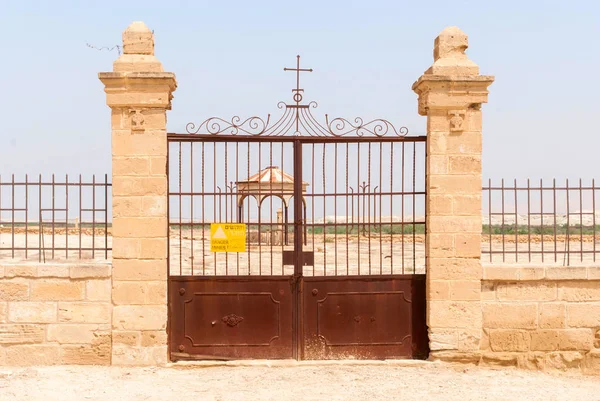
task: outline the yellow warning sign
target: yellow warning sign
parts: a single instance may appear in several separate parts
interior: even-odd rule
[[[246,224],[211,223],[211,252],[246,252]]]

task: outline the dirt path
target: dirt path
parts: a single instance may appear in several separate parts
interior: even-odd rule
[[[600,401],[600,377],[570,377],[515,370],[497,370],[432,363],[425,366],[412,367],[383,365],[375,366],[364,365],[272,367],[263,366],[247,367],[219,367],[184,369],[166,368],[70,367],[0,368],[0,400],[30,401],[133,400],[233,400],[237,401],[256,400],[321,400],[325,401],[344,400],[382,400],[423,401],[436,400],[453,401],[486,400],[490,401],[507,400],[549,401],[568,400]]]

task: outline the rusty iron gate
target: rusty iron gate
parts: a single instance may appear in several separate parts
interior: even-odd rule
[[[408,136],[407,128],[396,129],[388,120],[328,119],[322,124],[310,113],[317,103],[303,104],[299,78],[301,70],[298,59],[296,71],[297,79],[292,104],[279,103],[284,115],[275,122],[257,117],[226,120],[214,116],[198,125],[188,124],[186,134],[169,134],[169,342],[171,359],[343,359],[426,358],[429,350],[425,320],[425,136]],[[228,237],[218,229],[243,230],[243,249],[211,249],[211,242]]]

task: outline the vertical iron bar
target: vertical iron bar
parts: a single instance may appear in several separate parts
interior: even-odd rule
[[[516,262],[518,262],[519,249],[518,232],[518,214],[517,210],[518,210],[517,189],[517,181],[518,180],[514,179],[514,194],[515,208],[514,212],[515,218],[515,254]]]
[[[569,188],[568,177],[566,180],[566,194],[567,214],[566,235],[565,240],[566,238],[566,253],[567,265],[570,265],[570,203]],[[564,263],[564,258],[563,260],[563,265]]]
[[[105,201],[104,205],[105,209],[105,220],[104,224],[105,228],[105,259],[108,259],[108,185],[109,187],[108,180],[108,174],[105,173]],[[167,237],[168,235],[168,229],[167,231]],[[168,188],[167,190],[167,195],[168,193]]]
[[[53,261],[55,257],[55,176],[56,175],[52,174],[52,250],[51,252],[52,256]],[[13,179],[14,181],[14,176]]]
[[[326,144],[323,142],[322,166],[323,170],[322,176],[323,192],[323,223],[324,221],[323,230],[323,253],[324,257],[323,262],[324,276],[328,275],[327,274],[327,261],[326,257],[327,253],[327,240],[326,242],[327,229],[326,222],[327,224],[326,213],[326,198],[327,200],[326,191],[326,179],[325,174],[326,176],[325,170],[326,172],[325,160]],[[334,224],[334,230],[336,227]]]
[[[367,181],[368,182],[367,187],[369,188],[369,192],[367,205],[368,207],[367,216],[367,220],[368,228],[367,226],[368,238],[368,255],[369,274],[370,276],[372,273],[371,242],[371,231],[372,227],[370,223],[371,223],[371,197],[370,193],[371,189],[371,141],[368,144],[368,155],[367,166],[368,170]]]
[[[413,251],[413,274],[416,274],[416,227],[415,223],[416,217],[416,212],[415,208],[416,196],[415,191],[416,193],[416,144],[417,143],[413,142],[413,169],[412,176],[413,174],[412,189],[413,193],[412,198],[412,221],[413,241],[412,245]]]
[[[595,193],[596,192],[595,185],[595,179],[592,179],[592,208],[593,216],[592,214],[593,232],[593,260],[595,263],[596,259],[596,214]]]
[[[280,188],[282,196],[282,211],[281,240],[280,238],[281,246],[281,254],[283,259],[284,246],[288,244],[288,220],[288,205],[285,199],[284,194],[284,181],[282,177]],[[284,157],[285,145],[282,141],[281,146],[281,168],[283,172],[285,167],[284,162]],[[282,262],[281,272],[282,277],[285,273],[284,267]]]
[[[178,143],[178,203],[179,209],[178,213],[179,217],[179,276],[183,275],[183,250],[182,221],[182,143],[180,140]],[[216,263],[215,268],[216,270]]]
[[[360,206],[360,202],[361,198],[360,195],[361,191],[360,176],[360,170],[361,166],[360,161],[360,142],[357,142],[357,218],[358,222],[357,227],[357,253],[358,275],[362,274],[361,273],[361,262],[360,243],[361,231]]]
[[[390,218],[390,269],[391,274],[394,274],[393,255],[393,231],[394,227],[393,222],[393,205],[394,201],[393,180],[393,164],[394,142],[390,142]],[[402,187],[401,192],[401,227],[401,235],[402,243],[401,248],[402,254],[401,258],[402,268],[402,275],[404,272],[404,171],[405,157],[404,159],[405,142],[402,142],[402,154],[401,158],[402,162],[401,183]]]
[[[68,183],[68,174],[66,174],[65,179],[65,197],[66,195],[65,202],[65,242],[66,240],[65,249],[65,254],[67,260],[68,258],[68,233],[69,229],[68,224],[68,209],[69,211],[68,202],[68,192],[69,188]]]
[[[238,202],[239,198],[238,193],[239,190],[237,186],[239,181],[239,142],[236,141],[236,155],[235,159],[236,171],[235,177],[236,181],[236,185],[235,196],[232,192],[232,201],[235,205],[235,209],[236,217],[234,221],[233,216],[234,212],[232,208],[232,221],[239,223],[241,222],[239,214],[239,206]],[[239,276],[240,253],[238,251],[236,254],[236,275]],[[232,189],[233,192],[233,186]]]
[[[15,198],[15,185],[14,174],[12,174],[12,178],[11,195],[12,196],[11,211],[12,216],[11,219],[11,226],[12,240],[11,238],[12,257],[14,260],[15,246],[15,236],[14,238],[15,231],[14,227],[15,217],[15,204],[14,206]]]
[[[303,255],[302,220],[303,218],[302,205],[302,142],[298,139],[294,141],[294,224],[295,228],[294,243],[295,254],[294,273],[294,295],[295,299],[293,313],[294,333],[298,333],[299,322],[300,318],[299,314],[300,301],[299,280],[302,276],[303,270]],[[293,357],[297,359],[299,346],[298,336],[294,334],[293,339],[294,343],[293,352]],[[314,236],[314,225],[313,227],[313,238]],[[313,204],[313,212],[314,210],[314,202]]]
[[[315,247],[315,234],[316,229],[315,222],[315,196],[316,192],[315,179],[315,145],[313,142],[312,146],[312,150],[311,175],[311,183],[313,195],[311,198],[311,209],[312,221],[311,219],[312,227],[312,249],[314,253]],[[315,276],[315,264],[313,261],[312,272],[312,276]],[[296,249],[298,253],[298,248],[296,248]]]
[[[312,217],[311,222],[313,230],[312,231],[313,253],[315,250],[315,236],[316,232],[315,219],[315,196],[317,193],[317,189],[315,183],[315,144],[313,143],[311,156],[312,160],[311,165],[310,163],[311,169],[311,180],[310,182],[313,188],[312,192],[313,192],[310,200],[311,206],[311,215]],[[315,272],[315,265],[313,261],[313,272],[312,274],[314,278]]]
[[[334,265],[335,270],[334,275],[337,276],[338,253],[337,244],[338,219],[337,208],[337,180],[338,174],[337,176],[338,164],[338,143],[335,143],[334,158],[334,165],[335,163],[334,172],[334,216],[335,214],[334,223],[335,223],[334,230]]]
[[[39,260],[40,263],[42,260],[43,238],[43,224],[42,201],[42,176],[43,175],[39,174],[39,201],[38,205],[39,213],[38,234]],[[45,263],[45,248],[43,258]]]
[[[251,238],[249,234],[248,236],[247,253],[247,257],[248,275],[251,275],[251,262],[250,243],[249,239]],[[251,151],[250,153],[251,148],[250,141],[247,144],[247,173],[246,177],[250,178],[250,163]],[[250,235],[250,203],[249,197],[251,196],[249,193],[249,186],[246,190],[247,193],[246,197],[248,198],[247,205],[247,210],[248,232]],[[257,238],[260,240],[260,237]],[[243,204],[242,207],[243,210]]]
[[[502,249],[502,259],[504,263],[505,261],[505,198],[505,194],[504,177],[501,181],[501,212],[502,220],[501,227]]]
[[[190,142],[190,204],[190,223],[191,221],[190,230],[190,246],[191,248],[190,253],[191,275],[194,276],[194,264],[195,260],[194,253],[194,196],[193,181],[194,163],[193,152],[194,142]]]
[[[227,193],[228,187],[227,188],[228,176],[228,151],[229,143],[224,141],[224,156],[225,154],[224,163],[224,176],[225,198],[225,222],[228,222],[228,197]],[[229,252],[225,252],[225,274],[229,276]]]
[[[492,240],[492,199],[491,201],[492,195],[492,184],[491,177],[488,182],[488,224],[489,238],[489,242],[490,262],[494,261],[493,260]]]
[[[217,206],[217,195],[216,197],[217,189],[217,180],[216,176],[217,170],[216,160],[217,156],[217,152],[216,148],[217,146],[217,142],[213,142],[213,223],[217,222],[216,212]],[[217,276],[217,252],[213,252],[214,271],[214,275]],[[218,205],[220,211],[220,202]]]
[[[79,255],[79,259],[81,259],[82,255],[82,227],[83,223],[82,216],[83,203],[82,194],[82,176],[80,173],[79,178],[79,233],[78,231],[79,241],[78,247]],[[41,192],[40,194],[40,208],[41,206]],[[41,186],[40,188],[40,193],[41,191]],[[41,181],[41,176],[40,179]]]
[[[1,174],[0,177],[0,224],[2,221],[2,187],[3,187],[2,183]],[[1,242],[2,234],[2,230],[0,230],[0,246],[1,248],[2,240]]]
[[[259,253],[259,275],[262,275],[262,231],[261,233],[262,225],[262,188],[260,184],[260,172],[262,168],[262,142],[258,142],[258,170],[259,174],[258,195],[258,236],[259,240],[258,245],[259,250],[258,255]]]
[[[553,182],[553,223],[554,245],[554,261],[557,262],[557,227],[556,219],[557,221],[556,200],[556,180],[554,177]]]
[[[272,222],[273,216],[273,180],[272,178],[269,181],[269,197],[270,201],[269,224],[270,222],[269,229],[270,257],[270,274],[273,275],[273,226]],[[269,166],[273,167],[273,142],[269,142]],[[282,173],[283,173],[283,167],[284,166],[280,166]],[[273,176],[273,171],[271,171],[271,178]],[[283,174],[281,179],[283,182]]]
[[[29,186],[28,179],[28,174],[26,174],[25,177],[25,257],[27,260],[28,256],[28,230],[29,224],[28,226],[29,221],[28,216],[28,205],[29,207],[28,199],[28,190]],[[1,198],[1,193],[0,196]],[[0,219],[1,221],[1,216]]]
[[[202,141],[201,146],[201,198],[201,215],[202,243],[202,276],[206,275],[205,271],[206,269],[206,256],[205,247],[206,239],[205,241],[206,231],[205,196],[205,143],[206,142]],[[210,228],[209,230],[209,236],[210,234]]]
[[[382,269],[383,265],[383,247],[382,236],[383,232],[382,227],[383,229],[382,218],[382,197],[381,193],[383,192],[382,171],[383,173],[382,165],[383,165],[382,161],[383,157],[382,158],[383,150],[383,144],[381,141],[379,144],[379,188],[379,223],[378,227],[379,233],[379,243],[380,248],[379,250],[380,256],[379,260],[380,264],[380,269],[379,274],[382,275],[383,273]]]
[[[345,176],[346,208],[345,207],[346,215],[346,259],[346,275],[349,275],[349,219],[353,214],[354,211],[352,207],[352,215],[349,214],[349,203],[348,201],[349,197],[348,192],[349,194],[349,143],[346,143],[346,150],[345,154],[346,158],[345,169],[346,167]]]
[[[281,253],[283,259],[284,246],[288,245],[288,220],[287,222],[288,216],[288,205],[285,199],[284,194],[284,181],[282,177],[280,188],[282,199],[282,221],[281,242]],[[282,141],[281,146],[281,168],[283,172],[285,167],[284,162],[284,157],[285,145]],[[282,262],[281,273],[282,277],[285,273],[284,268]]]
[[[92,259],[96,258],[95,257],[95,226],[96,204],[96,188],[95,173],[93,176],[92,190],[93,194],[92,205]]]
[[[405,154],[406,156],[405,144],[406,143],[402,142],[402,153],[401,158],[402,162],[401,175],[401,224],[400,228],[401,232],[401,264],[402,274],[404,274],[405,268],[405,206]],[[392,187],[392,180],[390,177],[390,191],[392,195],[390,200],[391,204],[390,209],[390,222],[393,222],[393,214],[392,209],[394,194]],[[393,226],[390,224],[391,228],[392,238],[390,246],[392,250],[393,244]],[[393,157],[391,156],[390,162],[393,170]],[[391,151],[393,155],[393,149],[394,143],[389,144],[392,149]],[[390,254],[393,255],[393,249]],[[392,268],[392,275],[393,273],[393,266]]]
[[[544,262],[544,219],[543,198],[543,179],[540,179],[540,211],[541,241],[541,248],[542,262]]]
[[[582,180],[580,177],[579,182],[579,189],[580,205],[579,209],[580,221],[580,261],[583,262],[583,211],[582,190]]]
[[[171,143],[167,142],[166,164],[167,182],[167,246],[167,271],[168,281],[171,277],[171,238],[170,234],[171,228],[171,214],[170,201],[171,195],[170,196],[171,187],[170,183],[171,173],[171,159],[170,157]],[[169,300],[169,289],[167,289],[167,297]],[[107,211],[109,207],[106,205]]]
[[[531,191],[530,186],[530,180],[528,177],[527,182],[527,189],[528,215],[528,250],[529,262],[531,262],[531,213],[530,209],[531,203],[530,195]]]

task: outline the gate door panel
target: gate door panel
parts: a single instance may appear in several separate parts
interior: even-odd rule
[[[307,235],[303,253],[313,255],[311,266],[303,266],[302,297],[303,359],[344,359],[422,358],[427,356],[428,341],[425,319],[425,263],[424,259],[425,209],[424,169],[425,165],[425,143],[422,138],[401,137],[368,139],[334,138],[303,145],[303,179],[309,183],[306,198],[307,218],[303,227]]]
[[[304,279],[303,305],[304,313],[304,359],[389,359],[426,358],[428,345],[425,321],[425,303],[421,301],[425,293],[425,281],[423,276],[390,277],[382,276],[373,278],[361,277],[312,277]]]
[[[171,318],[178,323],[171,328],[171,354],[174,359],[246,359],[250,358],[265,359],[292,358],[292,308],[293,302],[290,283],[287,278],[258,279],[251,277],[241,277],[235,280],[224,278],[206,280],[188,279],[181,277],[170,281],[170,292]]]
[[[295,283],[293,279],[294,263],[285,263],[286,255],[294,252],[293,161],[293,144],[289,142],[274,142],[265,137],[260,141],[240,137],[188,136],[184,138],[169,135],[169,164],[169,341],[172,360],[191,359],[275,359],[296,357],[295,309],[297,304]]]

